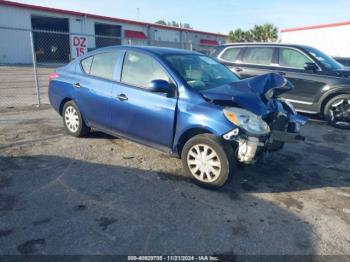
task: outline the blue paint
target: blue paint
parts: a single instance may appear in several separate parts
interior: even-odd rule
[[[272,74],[266,75],[244,80],[237,80],[233,82],[212,88],[198,91],[191,87],[171,65],[164,57],[170,55],[203,55],[198,53],[183,50],[146,47],[109,47],[91,52],[66,66],[55,70],[60,76],[51,81],[49,87],[49,97],[52,107],[59,112],[65,100],[75,100],[87,125],[110,133],[119,135],[141,143],[163,149],[171,153],[177,153],[177,147],[182,135],[192,129],[202,129],[217,136],[221,136],[237,127],[225,117],[223,111],[224,107],[240,107],[250,111],[264,118],[275,112],[282,112],[288,115],[289,121],[301,124],[305,124],[307,120],[287,110],[282,101],[272,98],[266,98],[265,94],[270,90],[276,93],[285,92],[292,88],[281,76]],[[129,51],[138,52],[148,55],[157,61],[169,75],[176,86],[176,94],[170,97],[165,94],[155,93],[139,87],[129,85],[121,82],[121,74],[125,53]],[[80,61],[87,57],[103,52],[118,51],[118,55],[112,81],[92,76],[84,73],[80,65]],[[121,95],[125,95],[128,100],[122,101],[117,98]],[[75,83],[80,83],[80,88],[73,87]]]

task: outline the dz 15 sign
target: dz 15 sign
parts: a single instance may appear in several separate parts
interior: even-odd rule
[[[71,38],[71,51],[72,59],[74,59],[78,57],[87,53],[87,37],[83,36],[76,35],[72,35]]]

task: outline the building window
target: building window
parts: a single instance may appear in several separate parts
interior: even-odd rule
[[[33,31],[33,35],[34,49],[36,54],[36,58],[38,62],[42,62],[65,63],[69,61],[70,55],[69,34],[67,34],[69,31],[69,22],[67,18],[59,18],[43,16],[31,15],[31,22]],[[56,32],[65,32],[61,34]]]
[[[95,34],[96,48],[99,48],[114,45],[121,45],[121,37],[122,27],[118,25],[105,24],[99,23],[95,23]]]

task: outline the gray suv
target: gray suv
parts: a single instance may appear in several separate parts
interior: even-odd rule
[[[294,105],[297,111],[314,114],[321,114],[332,125],[339,128],[350,129],[350,68],[345,67],[329,56],[310,46],[263,43],[240,43],[218,46],[212,51],[211,56],[227,66],[234,72],[242,78],[246,78],[267,73],[277,73],[282,75],[295,85],[295,89],[282,95],[283,97]]]

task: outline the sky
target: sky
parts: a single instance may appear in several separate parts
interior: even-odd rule
[[[183,23],[189,23],[194,29],[226,34],[231,30],[238,28],[246,30],[257,24],[261,24],[267,22],[272,23],[280,29],[346,21],[350,21],[350,0],[249,0],[98,0],[17,0],[17,2],[51,7],[101,15],[148,22],[154,22],[161,19],[168,21],[175,21]],[[137,9],[140,10],[138,15]]]

